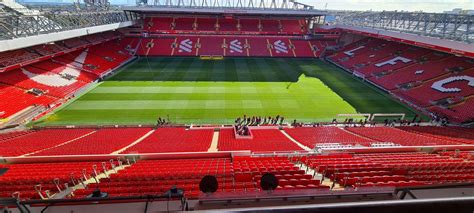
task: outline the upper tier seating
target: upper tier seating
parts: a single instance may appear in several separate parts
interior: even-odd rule
[[[69,48],[74,48],[82,46],[89,44],[87,41],[81,38],[70,38],[72,39],[68,39],[61,42],[63,45]]]
[[[302,20],[280,20],[282,27],[281,31],[284,33],[291,34],[297,34],[306,33],[306,27],[303,26],[305,25],[301,25],[302,21],[304,24],[304,21]]]
[[[231,18],[220,18],[216,21],[218,21],[218,27],[219,25],[218,31],[221,32],[225,33],[230,32],[234,32],[238,30],[237,28],[239,21],[239,20]]]
[[[67,59],[63,57],[58,57],[52,60],[44,61],[31,65],[31,67],[41,70],[50,71],[48,72],[63,76],[66,75],[70,75],[78,80],[82,82],[87,83],[94,81],[99,77],[97,75],[81,70],[82,66],[78,66],[78,63],[71,59]],[[76,54],[74,53],[68,53],[71,54]]]
[[[338,51],[336,52],[332,55],[328,56],[328,58],[336,62],[338,62],[342,59],[344,58],[347,60],[346,58],[355,54],[361,53],[365,51],[365,45],[373,38],[366,38],[359,40],[359,41],[348,44]]]
[[[444,84],[443,87],[446,88],[458,88],[461,90],[454,92],[444,92],[437,90],[433,87],[436,82],[458,76],[467,76],[474,79],[474,69],[465,72],[459,73],[454,73],[448,74],[438,78],[432,79],[423,83],[419,86],[406,90],[400,90],[395,93],[402,97],[404,97],[420,106],[427,106],[431,105],[433,101],[437,101],[443,99],[455,96],[462,97],[468,97],[474,95],[474,87],[469,85],[468,81],[462,80],[455,80]],[[472,65],[474,66],[474,62]]]
[[[405,146],[424,146],[447,145],[456,145],[461,143],[451,140],[445,140],[437,138],[416,134],[395,128],[387,127],[365,127],[361,128],[355,127],[357,128],[346,128],[347,130],[371,139],[382,142],[391,142]]]
[[[197,23],[196,28],[200,31],[216,31],[216,29],[217,19],[216,19],[198,18],[196,22]]]
[[[16,51],[10,51],[0,54],[0,61],[3,56],[5,60],[13,61],[19,59],[23,60],[23,56],[27,54],[34,57],[23,65],[17,64],[2,70],[1,62],[0,65],[0,98],[5,101],[0,102],[0,118],[6,118],[28,107],[36,105],[42,105],[47,108],[60,105],[65,99],[70,97],[90,83],[98,79],[99,76],[119,66],[132,57],[130,49],[134,50],[138,42],[136,39],[115,39],[120,35],[115,32],[106,32],[106,33],[90,35],[83,38],[76,38],[65,41],[60,41],[53,44],[38,45],[30,48]],[[88,49],[79,49],[84,47],[88,45]],[[110,40],[104,43],[99,43],[106,40]],[[73,52],[67,52],[72,50],[78,49]],[[135,45],[133,48],[129,45]]]
[[[144,29],[150,32],[155,32],[165,30],[163,31],[168,31],[172,29],[172,23],[174,23],[174,20],[175,19],[166,17],[167,18],[157,17],[152,17],[150,18],[146,18],[144,22]]]
[[[52,43],[54,44],[48,44],[38,45],[30,48],[33,50],[44,56],[49,55],[55,54],[60,52],[63,51],[67,50],[67,48],[63,46],[56,44]]]
[[[40,151],[44,149],[53,147],[77,138],[93,132],[93,129],[44,129],[46,130],[36,131],[24,136],[15,138],[2,142],[0,148],[0,156],[18,156],[28,154],[35,152]]]
[[[5,67],[16,64],[28,61],[33,60],[41,56],[37,54],[26,49],[18,49],[20,50],[16,50],[8,51],[0,53],[0,68]]]
[[[174,152],[207,152],[210,146],[212,140],[213,134],[213,129],[204,130],[200,130],[180,128],[158,128],[158,129],[142,141],[138,143],[124,151],[124,153],[151,153]]]
[[[245,150],[249,150],[254,152],[265,151],[284,151],[303,150],[279,131],[280,130],[274,129],[266,129],[260,130],[252,129],[253,139],[235,139],[234,129],[221,129],[219,134],[218,149],[220,151]]]
[[[333,143],[339,143],[345,145],[358,145],[369,146],[374,140],[366,138],[361,137],[341,129],[337,127],[302,127],[300,128],[290,128],[284,129],[288,134],[297,141],[306,146],[310,148],[314,148],[316,144]]]
[[[403,67],[399,69],[392,69],[393,71],[381,76],[376,78],[372,78],[373,81],[385,88],[391,90],[397,89],[399,85],[410,82],[423,81],[442,75],[444,71],[446,60],[451,60],[443,54],[432,53],[424,56],[423,57],[426,61],[414,63],[410,63],[410,66]],[[403,64],[401,61],[397,63]]]
[[[42,90],[46,94],[60,98],[68,96],[72,94],[80,88],[86,85],[88,83],[72,78],[65,77],[68,75],[77,77],[81,75],[81,71],[73,68],[51,62],[52,61],[43,61],[42,64],[48,63],[54,66],[58,70],[51,72],[48,70],[41,69],[31,65],[15,70],[0,73],[0,82],[17,87],[27,90],[33,89],[34,88]]]
[[[98,163],[92,162],[68,162],[66,163],[46,163],[24,164],[0,164],[0,168],[8,168],[7,172],[0,176],[0,198],[11,198],[13,193],[18,192],[21,200],[32,199],[40,199],[40,195],[36,192],[35,187],[37,184],[41,184],[41,191],[43,191],[43,196],[46,197],[44,191],[49,190],[51,195],[57,193],[58,189],[54,183],[54,179],[58,178],[61,190],[65,189],[64,184],[68,182],[68,187],[78,183],[72,183],[71,177],[76,180],[80,179],[82,176],[82,171],[85,170],[87,174],[91,173],[94,164],[99,165]]]
[[[76,51],[62,56],[55,59],[63,63],[69,63],[74,62],[74,66],[99,76],[119,66],[131,57],[125,49],[125,45],[117,40],[113,40],[104,43],[95,45],[88,48],[88,49]]]
[[[40,61],[49,59],[52,57],[58,56],[71,51],[86,47],[91,45],[100,43],[107,40],[119,38],[120,33],[114,32],[103,32],[105,33],[91,34],[86,36],[68,39],[63,41],[58,41],[54,43],[43,44],[17,50],[13,50],[0,53],[0,72],[10,70],[33,63]]]
[[[261,26],[260,24],[260,20],[256,19],[239,19],[240,31],[244,33],[253,32],[258,32],[260,31],[259,26]]]
[[[450,117],[455,122],[466,122],[474,119],[474,115],[468,110],[473,107],[472,102],[469,97],[474,95],[474,89],[467,83],[468,78],[474,77],[474,61],[471,59],[446,54],[427,49],[415,47],[395,42],[372,38],[366,38],[348,45],[328,58],[332,61],[347,69],[352,72],[357,72],[358,76],[363,76],[374,83],[379,85],[405,101],[423,108],[429,108],[433,112]],[[449,99],[463,100],[465,104],[457,104],[442,106]],[[440,86],[447,88],[460,88],[458,89],[446,89],[443,91],[439,89],[440,85],[443,81],[447,81]]]
[[[220,18],[185,17],[172,18],[165,17],[147,17],[144,22],[144,30],[153,33],[193,33],[234,34],[262,34],[275,35],[279,34],[296,35],[307,34],[307,29],[306,24],[304,20],[292,19],[269,19],[247,18],[234,18],[230,17]]]
[[[77,155],[100,154],[109,154],[113,152],[123,148],[132,143],[144,135],[152,129],[148,128],[106,128],[104,129],[100,129],[96,132],[85,137],[79,139],[67,144],[35,153],[34,155],[38,156],[61,155]]]
[[[390,47],[384,48],[385,52],[385,56],[383,53],[376,53],[382,56],[383,58],[368,65],[362,68],[356,70],[369,76],[383,71],[387,72],[388,71],[394,70],[414,64],[419,58],[424,56],[430,53],[430,50],[422,48],[410,47],[409,46],[395,43]],[[395,49],[393,46],[399,47]]]

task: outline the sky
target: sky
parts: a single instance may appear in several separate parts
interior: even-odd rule
[[[466,10],[474,10],[474,0],[404,0],[296,0],[299,2],[311,5],[316,6],[317,9],[324,9],[327,2],[327,9],[348,10],[374,10],[378,11],[387,10],[393,11],[394,10],[417,11],[421,10],[425,12],[438,12],[449,11],[455,8],[462,8]]]

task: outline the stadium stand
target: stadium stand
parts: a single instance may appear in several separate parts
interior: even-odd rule
[[[396,128],[388,127],[366,127],[362,128],[356,127],[354,128],[346,128],[347,130],[357,134],[377,141],[384,142],[391,142],[405,146],[419,146],[442,145],[456,145],[461,143],[451,140],[442,140],[437,138],[420,135],[405,131]]]
[[[214,175],[218,180],[219,188],[219,192],[249,192],[261,190],[259,181],[262,174],[269,172],[274,173],[281,183],[277,190],[286,189],[312,189],[316,188],[327,189],[330,187],[320,185],[319,180],[313,179],[312,175],[308,175],[293,164],[286,157],[234,157],[233,159],[227,158],[182,159],[176,160],[149,160],[139,161],[128,168],[122,170],[117,174],[110,175],[110,178],[102,179],[98,185],[103,190],[108,192],[110,196],[126,196],[141,195],[163,193],[169,190],[173,186],[184,189],[186,196],[190,198],[195,198],[199,196],[199,183],[202,177],[206,175]],[[76,191],[75,194],[81,196],[90,194],[97,184],[89,184],[88,189]]]
[[[17,137],[21,137],[21,136],[29,134],[33,132],[34,131],[28,130],[26,131],[17,131],[9,132],[2,134],[0,134],[0,142],[3,141],[9,140]]]
[[[250,150],[254,152],[265,151],[282,151],[303,150],[290,140],[277,129],[252,129],[253,139],[235,139],[234,129],[221,129],[219,133],[218,148],[219,151],[246,150]]]
[[[0,73],[0,96],[5,100],[9,100],[14,97],[16,101],[5,101],[0,104],[0,112],[4,112],[0,115],[4,118],[8,117],[28,107],[39,105],[48,108],[52,107],[57,103],[64,99],[71,97],[78,91],[108,72],[124,63],[132,57],[126,48],[135,42],[126,39],[122,40],[117,40],[117,33],[104,33],[104,35],[93,35],[86,37],[84,40],[80,38],[70,39],[66,42],[57,42],[53,44],[32,47],[31,50],[24,49],[16,51],[3,53],[5,58],[14,57],[25,61],[23,55],[28,55],[32,57],[27,59],[35,61],[22,65],[20,61],[8,62],[9,69]],[[39,58],[40,54],[53,58]],[[83,45],[87,45],[89,49],[81,49]],[[38,54],[26,54],[31,52],[38,52]],[[80,49],[73,52],[69,49]]]
[[[466,161],[445,156],[418,152],[416,153],[386,153],[364,154],[357,154],[353,155],[349,154],[322,156],[307,157],[302,159],[307,165],[344,187],[364,187],[387,186],[414,186],[455,182],[472,182],[474,177],[472,174],[466,174],[466,172],[472,171],[474,165],[472,161]],[[451,172],[446,174],[447,170]]]
[[[49,149],[43,150],[32,155],[36,156],[64,155],[76,155],[109,154],[120,149],[125,147],[138,139],[144,135],[152,129],[148,128],[106,128],[104,129],[100,129],[93,133],[89,135],[61,146],[59,146]]]
[[[2,67],[6,67],[17,64],[20,64],[27,61],[33,60],[39,57],[40,55],[30,51],[26,49],[18,49],[20,50],[16,50],[8,51],[0,53],[0,68]]]
[[[474,152],[472,151],[444,151],[439,153],[442,156],[449,156],[455,158],[459,158],[469,160],[474,160]]]
[[[233,157],[233,167],[235,179],[235,190],[238,191],[256,191],[261,190],[260,183],[261,176],[266,173],[271,173],[275,175],[279,182],[279,185],[276,190],[289,189],[314,189],[319,188],[324,189],[328,189],[328,186],[320,185],[320,180],[316,180],[313,176],[305,173],[305,171],[300,169],[291,162],[290,162],[288,158],[282,157],[250,157],[242,156],[242,157]]]
[[[351,72],[363,77],[385,89],[400,98],[408,102],[436,113],[440,115],[447,116],[455,122],[461,123],[474,119],[473,115],[467,109],[473,106],[468,98],[474,94],[471,86],[467,85],[465,80],[472,77],[474,73],[474,64],[472,59],[450,55],[423,48],[415,47],[395,42],[372,38],[366,38],[347,45],[339,51],[328,57],[328,59]],[[449,85],[449,88],[459,88],[459,90],[441,90],[443,85]],[[452,103],[452,99],[459,100],[464,100],[461,105],[456,102]],[[449,81],[437,87],[435,86],[439,81]]]
[[[226,33],[238,31],[237,25],[238,27],[239,25],[239,20],[231,18],[219,18],[218,20],[217,18],[218,30],[221,32]]]
[[[439,139],[456,141],[467,144],[474,144],[474,132],[472,128],[454,127],[442,127],[428,126],[424,127],[416,126],[403,126],[398,128],[403,130],[412,132],[421,135],[425,135],[431,137],[439,138]]]
[[[310,148],[314,148],[318,144],[333,143],[337,143],[345,145],[350,145],[357,146],[355,145],[369,146],[374,140],[366,138],[361,137],[350,132],[344,130],[337,127],[302,127],[298,128],[286,128],[285,131],[287,133],[293,138],[304,145]]]
[[[199,129],[171,128],[158,128],[158,129],[142,141],[127,149],[122,153],[150,153],[173,152],[207,152],[210,146],[212,140],[213,134],[213,130],[211,129],[203,130]]]
[[[86,82],[79,81],[73,78],[69,79],[66,75],[76,76],[80,76],[80,71],[75,69],[60,65],[58,65],[57,69],[63,69],[60,74],[53,73],[47,70],[39,69],[35,67],[31,66],[27,66],[18,70],[8,71],[9,72],[0,73],[0,82],[20,88],[26,90],[37,89],[42,90],[44,94],[47,94],[56,97],[60,98],[64,97],[69,96],[79,89],[87,84]]]
[[[59,192],[54,180],[58,181],[59,185],[59,189],[63,190],[66,188],[63,184],[67,183],[69,187],[78,184],[71,180],[78,180],[82,178],[82,172],[84,169],[87,173],[92,172],[92,166],[97,163],[93,162],[64,162],[62,163],[41,163],[19,164],[0,164],[0,168],[4,169],[8,169],[7,172],[0,176],[0,197],[5,198],[11,198],[13,193],[17,193],[20,200],[31,199],[41,199],[41,197],[35,189],[35,186],[41,185],[42,196],[48,199],[48,193],[51,196]]]
[[[154,194],[163,193],[167,191],[173,186],[184,189],[187,196],[195,199],[199,194],[199,183],[202,177],[206,175],[213,175],[217,177],[220,184],[224,190],[229,190],[233,183],[233,173],[231,159],[227,158],[215,158],[207,159],[186,159],[164,160],[146,160],[140,161],[125,169],[118,172],[118,174],[111,174],[108,179],[102,179],[99,184],[100,189],[109,193],[109,196],[128,196]],[[97,184],[89,184],[88,189],[75,191],[75,196],[82,196],[90,194]]]
[[[58,100],[54,97],[46,95],[36,96],[32,94],[27,93],[27,91],[23,89],[7,85],[0,83],[0,97],[2,101],[0,104],[0,112],[4,112],[0,117],[6,118],[28,107],[36,105],[42,105],[46,106]]]
[[[148,38],[142,39],[139,45],[137,55],[154,56],[210,56],[208,55],[241,56],[272,57],[320,57],[327,45],[315,40],[301,40],[291,39],[287,36],[227,36],[209,35],[205,36],[199,35],[191,35],[187,36],[179,35],[168,35],[165,37],[154,38],[152,39]]]
[[[87,135],[95,131],[91,129],[45,129],[47,130],[36,131],[32,133],[28,134],[24,136],[15,138],[2,142],[2,146],[0,146],[0,156],[19,156],[36,152],[56,146]]]

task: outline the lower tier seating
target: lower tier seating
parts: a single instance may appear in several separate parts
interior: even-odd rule
[[[44,192],[48,191],[50,195],[52,195],[66,188],[64,184],[66,184],[70,187],[79,183],[75,181],[83,178],[83,170],[86,174],[90,174],[93,170],[93,165],[101,165],[96,162],[66,162],[62,163],[45,163],[13,164],[9,165],[5,164],[0,164],[0,169],[8,169],[4,174],[0,175],[0,197],[5,198],[18,197],[22,200],[31,199],[41,199],[35,188],[39,189],[37,185],[41,185],[42,196],[47,198],[47,194]],[[55,183],[55,178],[59,186],[59,190]]]
[[[135,196],[151,194],[161,194],[167,191],[173,186],[184,189],[185,195],[194,198],[199,195],[199,183],[202,178],[207,175],[212,175],[217,177],[220,185],[224,190],[229,188],[227,185],[233,184],[233,172],[230,159],[222,158],[217,158],[213,159],[187,159],[165,160],[149,160],[139,161],[128,168],[120,171],[116,174],[112,174],[106,179],[102,179],[98,185],[101,191],[108,192],[110,197],[123,196]],[[97,184],[89,184],[88,189],[74,192],[76,196],[82,196],[90,194],[97,186]]]
[[[327,42],[321,42],[317,40],[309,40],[296,36],[215,36],[209,35],[205,36],[195,35],[179,35],[173,34],[165,37],[151,38],[144,38],[140,39],[140,43],[137,52],[138,55],[151,56],[207,56],[211,55],[224,56],[246,56],[269,57],[319,57],[324,51],[327,46]]]
[[[28,130],[26,131],[15,131],[2,134],[0,134],[0,142],[3,141],[4,141],[19,137],[32,133],[33,131]]]
[[[452,140],[446,140],[428,136],[416,134],[411,132],[404,131],[396,128],[386,127],[366,127],[360,128],[354,127],[356,128],[346,128],[347,130],[352,132],[377,141],[384,142],[392,142],[404,146],[422,146],[445,145],[457,145],[462,143]]]
[[[461,143],[470,144],[474,144],[474,131],[472,128],[454,127],[433,127],[427,126],[429,127],[412,126],[410,127],[406,126],[397,128],[407,131],[412,132],[416,134],[430,136],[428,137],[433,137],[445,140],[457,141]]]
[[[6,118],[19,112],[28,107],[38,105],[48,106],[50,104],[58,100],[56,97],[45,95],[37,96],[30,94],[25,90],[20,88],[7,85],[0,83],[0,99],[2,100],[0,103],[0,118]]]
[[[36,131],[32,133],[19,137],[8,140],[1,143],[0,150],[0,156],[18,156],[28,154],[35,152],[40,151],[44,149],[53,147],[93,132],[93,129],[46,129],[44,130]]]
[[[444,155],[430,154],[418,152],[419,153],[389,153],[329,155],[325,156],[303,157],[302,161],[315,170],[339,184],[343,187],[364,187],[387,186],[413,186],[437,184],[468,182],[474,182],[474,176],[472,172],[474,169],[474,161],[468,161],[458,158],[453,158]]]
[[[103,128],[105,129],[100,129],[93,133],[70,143],[53,148],[38,152],[33,155],[37,156],[64,155],[73,155],[106,154],[110,154],[123,148],[132,143],[144,135],[152,129],[148,128]]]
[[[125,150],[124,153],[150,153],[173,152],[207,152],[210,146],[212,140],[213,134],[213,129],[202,130],[198,130],[181,128],[158,128],[157,130],[147,137],[142,141],[134,145]]]
[[[244,150],[248,150],[256,152],[261,151],[282,151],[303,150],[284,135],[277,129],[273,129],[251,130],[253,137],[252,139],[235,139],[234,129],[221,129],[219,134],[218,149],[220,151]]]
[[[297,141],[310,148],[314,148],[318,144],[334,143],[338,143],[344,145],[352,145],[354,146],[359,145],[366,146],[370,146],[374,140],[358,136],[350,132],[348,132],[337,127],[302,127],[300,128],[290,128],[284,129],[288,134]]]
[[[279,180],[279,186],[276,190],[293,189],[326,189],[330,188],[326,186],[321,186],[319,180],[315,180],[312,175],[305,174],[305,171],[296,167],[285,157],[236,157],[231,160],[230,158],[179,159],[169,160],[149,160],[139,161],[128,168],[118,172],[118,174],[113,174],[108,178],[101,180],[99,184],[89,184],[88,189],[76,191],[75,195],[80,197],[91,193],[95,188],[99,187],[103,191],[109,193],[109,196],[137,196],[153,194],[161,194],[167,191],[173,186],[184,189],[186,198],[197,198],[201,193],[199,190],[199,183],[202,178],[207,175],[211,175],[216,177],[218,181],[218,192],[233,192],[240,193],[261,191],[260,179],[263,174],[268,173],[273,173]]]

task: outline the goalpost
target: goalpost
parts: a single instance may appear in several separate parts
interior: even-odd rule
[[[346,119],[351,119],[349,118],[356,119],[367,118],[369,121],[371,117],[371,114],[369,113],[356,113],[354,114],[337,114],[337,120],[341,119],[339,118]]]
[[[373,114],[372,115],[372,116],[370,120],[374,120],[377,117],[389,117],[400,118],[402,121],[405,117],[405,113],[375,113]]]

